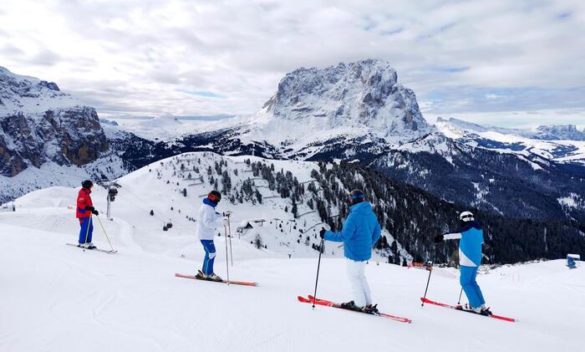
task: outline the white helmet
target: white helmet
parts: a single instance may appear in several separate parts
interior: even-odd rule
[[[463,211],[459,216],[460,221],[465,222],[475,221],[474,220],[474,214],[469,211]]]

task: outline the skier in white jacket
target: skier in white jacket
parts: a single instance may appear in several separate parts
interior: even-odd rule
[[[200,208],[197,221],[197,233],[205,251],[205,255],[202,270],[199,270],[196,276],[196,278],[217,281],[222,281],[221,277],[220,277],[214,273],[213,268],[214,260],[216,255],[216,251],[213,240],[216,229],[223,224],[224,220],[222,215],[214,210],[221,199],[221,194],[214,190],[209,193],[207,197],[203,199],[203,203]]]

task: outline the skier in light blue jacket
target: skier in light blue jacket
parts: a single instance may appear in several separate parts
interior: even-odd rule
[[[355,310],[362,310],[369,313],[377,313],[376,305],[373,305],[369,286],[365,276],[365,269],[366,261],[371,258],[372,249],[380,237],[381,229],[370,203],[365,201],[365,196],[363,192],[359,190],[354,190],[350,193],[348,201],[350,204],[349,213],[343,225],[342,231],[338,232],[327,231],[323,228],[320,233],[321,237],[327,240],[337,242],[343,242],[344,246],[344,255],[347,259],[347,271],[351,284],[355,300],[342,304],[343,308]]]
[[[464,211],[459,215],[460,223],[462,228],[459,232],[435,236],[435,242],[439,242],[446,240],[460,239],[459,252],[460,276],[460,283],[468,299],[471,309],[475,312],[484,315],[491,315],[489,308],[486,308],[484,297],[476,279],[478,269],[481,264],[482,257],[483,231],[479,222],[474,220],[474,215],[469,211]]]

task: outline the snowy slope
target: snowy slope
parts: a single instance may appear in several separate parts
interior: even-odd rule
[[[114,255],[79,250],[63,243],[75,241],[77,225],[65,203],[52,200],[57,189],[45,191],[46,201],[37,203],[36,208],[20,209],[13,213],[0,213],[0,281],[4,283],[0,303],[0,350],[5,351],[219,351],[336,351],[397,350],[405,352],[427,350],[431,346],[438,351],[452,350],[480,352],[509,351],[579,351],[582,343],[580,333],[585,322],[585,276],[583,267],[569,271],[562,261],[503,267],[479,276],[479,281],[493,310],[520,319],[514,324],[430,306],[421,307],[418,299],[422,294],[427,277],[426,271],[370,262],[367,273],[375,300],[384,311],[410,317],[414,322],[409,325],[364,315],[321,307],[312,310],[309,305],[297,303],[295,296],[313,291],[316,257],[290,260],[268,252],[259,252],[242,241],[234,239],[235,265],[229,269],[232,278],[258,281],[261,285],[256,288],[224,285],[173,278],[175,272],[192,273],[202,260],[202,251],[192,232],[173,236],[161,236],[156,231],[144,232],[136,227],[147,218],[121,218],[103,223],[119,253]],[[319,291],[321,296],[337,300],[348,299],[350,293],[342,260],[325,255],[322,261]],[[436,269],[433,274],[428,297],[452,303],[456,302],[459,291],[457,273],[452,269]],[[219,275],[225,272],[224,241],[216,238],[219,250],[216,266]],[[101,247],[108,246],[98,226],[94,241]]]
[[[223,169],[229,172],[233,190],[240,189],[243,182],[251,180],[263,199],[260,204],[255,197],[247,198],[243,195],[243,204],[236,200],[233,204],[225,192],[220,212],[232,211],[232,233],[251,247],[259,240],[265,248],[256,252],[268,250],[283,257],[309,257],[318,252],[312,247],[319,244],[318,232],[323,225],[317,212],[307,206],[305,202],[298,202],[298,218],[293,218],[291,198],[283,198],[275,191],[270,190],[266,181],[252,175],[250,167],[244,160],[274,165],[275,170],[289,171],[301,182],[311,181],[311,171],[318,168],[317,163],[296,161],[275,160],[268,162],[260,158],[248,157],[224,157],[210,152],[185,154],[156,162],[115,181],[120,186],[118,197],[112,204],[112,213],[115,219],[137,219],[133,224],[133,232],[141,234],[143,247],[157,242],[159,237],[170,238],[194,235],[194,218],[203,198],[213,188],[222,189],[221,178],[216,175],[216,163],[225,163]],[[19,215],[47,206],[47,200],[51,205],[58,204],[62,207],[75,207],[74,202],[79,188],[51,187],[27,194],[14,202],[17,209],[16,219],[20,219]],[[106,191],[101,187],[95,187],[93,197],[97,210],[105,211]],[[73,231],[65,215],[58,222],[58,229],[64,232]],[[343,248],[332,244],[326,248],[329,255],[342,256]],[[391,243],[394,237],[384,230],[383,234]],[[169,231],[163,231],[163,226],[171,222],[173,226]],[[211,178],[219,182],[218,188],[209,182]],[[401,249],[401,255],[410,259],[410,254]],[[211,177],[206,173],[209,168],[214,169]],[[249,223],[251,228],[243,229]],[[44,228],[36,225],[37,230]],[[332,208],[333,213],[339,212]],[[155,215],[150,215],[151,209]]]

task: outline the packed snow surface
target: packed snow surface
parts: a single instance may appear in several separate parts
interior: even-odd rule
[[[16,212],[0,212],[0,280],[3,284],[0,305],[0,351],[366,351],[387,350],[420,352],[432,347],[435,351],[579,351],[582,344],[581,334],[585,325],[585,276],[582,267],[569,271],[562,260],[502,267],[481,273],[478,279],[487,301],[495,313],[520,319],[515,324],[433,306],[421,307],[419,298],[424,293],[428,271],[371,261],[365,270],[375,299],[382,311],[411,318],[413,323],[407,324],[347,311],[298,303],[295,296],[311,294],[314,288],[318,253],[309,248],[290,257],[282,252],[255,248],[248,239],[233,237],[234,265],[229,267],[231,279],[257,281],[258,287],[237,286],[175,278],[174,272],[193,274],[201,265],[203,251],[195,233],[195,222],[177,222],[170,231],[161,231],[161,219],[150,216],[147,211],[158,202],[162,208],[153,210],[158,215],[171,195],[160,193],[138,173],[119,180],[124,185],[114,205],[112,222],[103,215],[95,218],[94,243],[101,248],[110,248],[104,230],[119,253],[113,254],[82,250],[64,244],[76,242],[79,225],[74,216],[74,206],[77,189],[58,187],[38,191],[16,200]],[[345,260],[329,254],[338,244],[327,243],[321,266],[318,296],[338,301],[350,300],[350,290],[345,273]],[[459,293],[458,272],[450,268],[434,268],[427,297],[443,302],[456,303]],[[257,205],[232,206],[220,203],[218,211],[233,210],[234,227],[261,207]],[[218,251],[215,272],[224,277],[226,272],[224,235],[215,238]],[[105,211],[105,190],[95,186],[93,197],[97,210]],[[196,216],[200,202],[193,199],[190,206],[182,208],[182,215]]]

